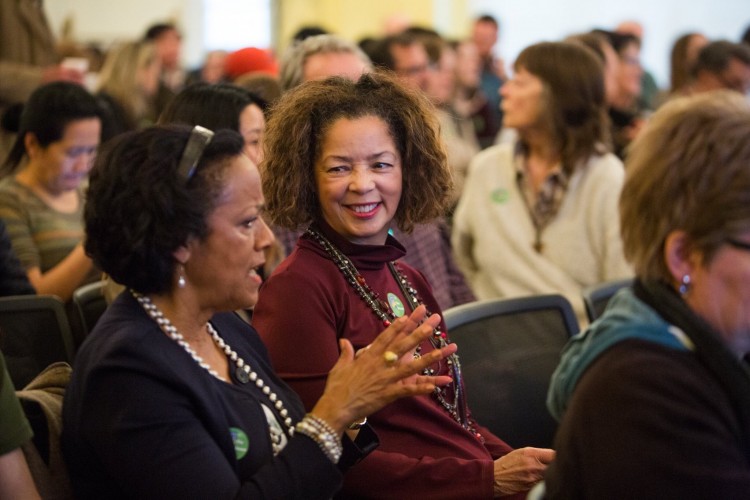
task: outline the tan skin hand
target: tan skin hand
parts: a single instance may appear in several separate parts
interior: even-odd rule
[[[324,393],[311,412],[328,422],[336,432],[342,433],[348,425],[367,416],[400,397],[431,393],[437,385],[444,385],[451,382],[451,378],[446,376],[428,376],[418,375],[424,369],[456,351],[455,344],[432,351],[417,359],[404,355],[412,352],[418,345],[429,337],[441,321],[437,314],[424,319],[426,312],[424,306],[420,306],[410,316],[397,319],[375,339],[373,343],[355,359],[353,346],[346,338],[340,341],[341,355],[329,374]],[[399,356],[399,361],[390,366],[385,362],[383,354],[390,350]]]
[[[543,478],[546,467],[555,459],[555,450],[526,447],[514,450],[494,462],[494,496],[498,497],[515,494],[530,489]]]

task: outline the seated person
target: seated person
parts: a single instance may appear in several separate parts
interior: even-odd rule
[[[613,298],[603,316],[586,331],[571,340],[552,379],[547,403],[552,414],[562,420],[555,440],[558,456],[545,475],[547,499],[598,498],[746,498],[750,489],[750,366],[742,359],[750,350],[750,245],[750,107],[738,93],[719,91],[688,98],[675,98],[657,111],[627,158],[627,175],[620,200],[621,227],[625,254],[634,264],[637,278],[633,287],[621,291]]]
[[[100,140],[101,124],[95,99],[79,85],[61,82],[44,85],[35,91],[23,110],[17,139],[2,168],[3,177],[0,181],[0,218],[5,222],[15,252],[25,269],[29,280],[39,294],[53,294],[66,301],[70,299],[74,290],[83,284],[97,279],[97,273],[90,259],[85,255],[81,242],[83,234],[82,220],[83,204],[82,186],[92,165]]]

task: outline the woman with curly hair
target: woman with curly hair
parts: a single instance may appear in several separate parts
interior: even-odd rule
[[[484,299],[555,293],[564,295],[573,305],[580,320],[586,321],[581,292],[583,287],[629,276],[631,271],[623,256],[617,213],[617,200],[624,178],[623,163],[609,151],[603,68],[593,51],[576,43],[547,42],[531,46],[522,51],[515,63],[515,76],[502,87],[504,126],[514,128],[518,134],[517,142],[492,147],[479,154],[472,162],[462,198],[455,213],[452,239],[456,258],[478,298]]]
[[[420,273],[399,261],[406,251],[389,232],[392,226],[407,231],[442,214],[451,194],[450,174],[433,110],[426,98],[382,74],[365,74],[356,82],[341,78],[305,83],[280,99],[268,123],[265,160],[261,167],[268,211],[273,221],[291,229],[310,224],[291,255],[278,267],[262,289],[253,322],[262,332],[275,368],[300,395],[309,409],[323,391],[325,378],[339,356],[338,339],[345,338],[364,353],[382,327],[424,305],[432,312],[440,312],[428,283]],[[526,448],[516,451],[474,421],[466,405],[458,357],[431,366],[427,373],[450,375],[454,382],[430,394],[406,398],[368,416],[382,446],[346,473],[343,496],[393,498],[487,498],[524,492],[540,479],[554,451]],[[429,340],[424,341],[406,357],[419,357],[450,344],[442,322]]]

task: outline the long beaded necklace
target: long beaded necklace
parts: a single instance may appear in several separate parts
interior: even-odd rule
[[[236,366],[235,375],[242,385],[252,381],[259,390],[267,397],[283,419],[283,424],[289,437],[293,437],[295,430],[292,420],[283,402],[278,396],[254,370],[223,340],[209,321],[207,327],[209,334],[215,343]],[[211,375],[224,383],[226,381],[202,359],[185,340],[183,336],[157,306],[152,302],[150,298],[130,289],[131,293],[147,313],[169,337],[179,345],[203,368]],[[271,440],[273,454],[277,455],[283,448],[284,443],[283,432],[269,422],[269,433]]]
[[[391,309],[367,284],[365,280],[348,257],[344,254],[329,240],[316,229],[309,227],[307,231],[323,248],[342,273],[346,281],[350,284],[365,303],[382,322],[385,327],[389,326],[396,317]],[[462,388],[460,363],[457,354],[452,354],[445,360],[453,378],[451,385],[453,394],[451,398],[443,387],[436,387],[433,393],[437,401],[451,416],[460,425],[482,441],[482,437],[468,418],[468,413]],[[402,293],[408,300],[412,310],[416,309],[421,303],[416,290],[408,280],[395,262],[389,262],[388,266]],[[446,346],[449,342],[445,333],[435,329],[430,339],[431,344],[437,349]],[[427,375],[434,375],[437,371],[428,367],[423,373]],[[419,356],[420,346],[414,356]],[[427,316],[431,315],[428,310]]]

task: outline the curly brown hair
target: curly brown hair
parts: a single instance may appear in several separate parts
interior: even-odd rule
[[[402,231],[411,231],[414,224],[427,222],[443,214],[447,206],[452,188],[452,180],[433,107],[422,94],[401,84],[391,75],[384,72],[364,74],[357,82],[339,77],[305,83],[284,95],[273,109],[267,125],[265,144],[265,159],[261,165],[261,171],[268,215],[275,224],[295,230],[321,216],[314,174],[314,165],[319,158],[326,133],[337,120],[376,116],[386,123],[400,155],[403,172],[402,196],[394,219]]]

